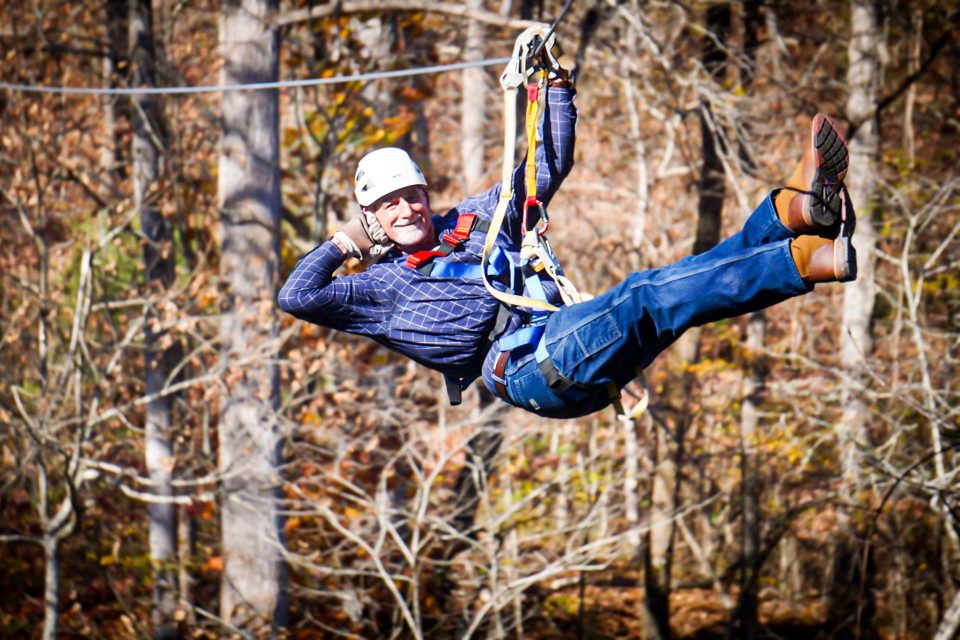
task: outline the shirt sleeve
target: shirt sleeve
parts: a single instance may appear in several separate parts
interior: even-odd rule
[[[547,87],[543,110],[538,128],[540,135],[536,150],[537,180],[537,197],[546,207],[574,165],[575,128],[578,114],[574,104],[575,90],[557,87]],[[526,165],[525,158],[513,171],[513,197],[508,206],[500,236],[507,245],[519,245],[522,239],[522,214],[526,193],[525,177]],[[492,217],[500,198],[502,186],[499,182],[486,192],[467,198],[450,211],[455,214],[451,221],[460,213],[477,212],[488,218]],[[539,210],[532,212],[527,225],[534,225],[539,219]]]
[[[328,240],[300,259],[277,296],[280,309],[300,319],[335,329],[357,333],[365,333],[364,329],[376,316],[376,310],[380,305],[378,289],[373,281],[358,274],[333,278],[333,272],[343,264],[345,257],[337,246]]]

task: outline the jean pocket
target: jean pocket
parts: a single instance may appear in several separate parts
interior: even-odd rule
[[[621,341],[624,333],[608,312],[596,316],[572,330],[548,347],[551,359],[559,372],[576,383],[587,385],[596,385],[602,363],[595,360],[605,361],[607,358],[600,357],[605,350]]]
[[[605,313],[576,329],[573,334],[578,342],[584,357],[588,358],[622,338],[621,330],[609,313]]]

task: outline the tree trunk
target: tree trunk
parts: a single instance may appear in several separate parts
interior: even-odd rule
[[[719,243],[725,189],[724,180],[724,170],[710,122],[712,115],[710,105],[703,99],[700,113],[702,144],[702,163],[699,188],[698,223],[693,253],[699,255]],[[725,76],[727,56],[722,47],[725,43],[730,26],[731,16],[730,4],[725,3],[708,6],[706,16],[706,29],[714,36],[703,38],[703,62],[713,81],[720,84]]]
[[[759,558],[760,546],[760,517],[759,500],[760,484],[757,473],[756,448],[757,431],[759,420],[757,407],[763,392],[765,381],[763,360],[756,355],[745,380],[740,425],[741,489],[742,518],[741,525],[741,545],[740,594],[734,627],[738,632],[737,637],[746,640],[752,640],[757,637],[758,631],[759,598],[758,591],[760,564]],[[752,356],[763,346],[766,326],[765,315],[761,311],[750,315],[747,330],[747,346]]]
[[[139,212],[144,245],[144,273],[147,284],[158,284],[153,293],[159,294],[172,284],[174,264],[171,226],[158,207],[161,173],[161,155],[166,137],[156,99],[150,96],[136,96],[133,100],[133,131],[132,148],[134,200]],[[176,637],[174,614],[178,603],[175,568],[177,557],[177,529],[176,506],[171,502],[149,502],[149,549],[154,571],[154,608],[152,618],[155,638]],[[164,396],[148,402],[146,414],[146,468],[153,485],[153,493],[160,499],[173,496],[171,485],[174,457],[171,433],[171,397]],[[129,7],[129,38],[133,87],[156,87],[156,61],[150,0],[132,0]],[[163,335],[158,315],[150,310],[145,328],[145,392],[151,396],[163,390],[178,355],[173,348],[162,348],[159,343]]]
[[[58,618],[60,607],[60,593],[61,569],[59,551],[60,543],[76,530],[78,520],[74,508],[76,497],[74,493],[76,485],[71,482],[66,488],[67,496],[62,499],[55,515],[51,518],[47,513],[49,494],[46,472],[42,467],[39,472],[39,483],[41,492],[39,510],[43,531],[42,544],[44,551],[44,622],[42,634],[43,640],[53,640],[57,639]],[[72,482],[76,482],[75,476]]]
[[[844,286],[843,312],[840,335],[841,343],[841,361],[851,381],[843,387],[843,415],[841,423],[843,473],[849,485],[855,486],[860,472],[854,441],[862,439],[867,411],[866,403],[855,390],[863,376],[864,358],[872,350],[871,319],[876,294],[874,250],[877,238],[873,218],[873,201],[877,178],[877,155],[879,151],[878,125],[872,114],[876,101],[880,70],[876,53],[880,44],[880,27],[873,3],[854,0],[852,4],[852,32],[849,54],[847,117],[852,123],[860,123],[854,138],[849,141],[850,169],[846,184],[858,216],[855,240],[858,256],[858,281]]]
[[[466,446],[467,459],[457,475],[453,490],[455,511],[450,521],[454,529],[472,539],[476,539],[477,535],[474,529],[477,512],[480,507],[484,495],[489,491],[488,479],[494,470],[494,463],[502,445],[504,425],[499,413],[480,425]],[[444,549],[443,558],[448,561],[452,560],[460,553],[468,549],[469,545],[465,542],[453,541]],[[484,388],[479,387],[480,411],[499,401]]]
[[[649,514],[650,526],[643,534],[642,551],[644,570],[644,597],[642,613],[643,637],[652,640],[668,640],[671,636],[669,624],[670,616],[669,606],[670,584],[670,553],[674,527],[673,514],[675,508],[677,465],[671,458],[664,429],[658,428],[649,415],[644,415],[650,431],[648,438],[654,443],[652,457],[656,464],[652,483]]]
[[[958,590],[955,595],[942,620],[937,630],[934,640],[952,640],[956,637],[958,629],[960,629],[960,590]]]
[[[180,601],[186,609],[185,623],[189,625],[195,622],[194,600],[192,587],[194,580],[190,570],[190,561],[196,552],[195,537],[195,518],[188,508],[181,507],[178,512],[178,519],[177,523],[178,531],[178,592]]]
[[[621,60],[621,84],[630,124],[630,137],[633,142],[636,156],[636,212],[631,224],[630,236],[637,252],[641,252],[646,230],[646,218],[649,199],[649,184],[645,145],[640,126],[640,118],[633,78],[630,77],[629,64],[640,56],[636,29],[632,28],[625,34],[627,53]]]
[[[630,530],[626,537],[627,550],[631,557],[635,557],[640,551],[641,536],[639,532],[640,514],[641,508],[639,490],[638,491],[640,472],[639,463],[640,447],[636,431],[638,423],[634,420],[621,420],[621,426],[623,430],[624,454],[624,506],[627,525]]]
[[[697,255],[706,251],[719,243],[722,223],[722,212],[725,195],[725,178],[724,169],[713,131],[716,125],[711,125],[712,112],[706,99],[702,99],[699,114],[701,127],[702,159],[698,190],[698,213],[696,234],[692,254]],[[703,64],[715,84],[719,85],[725,77],[727,56],[723,48],[730,27],[731,11],[728,2],[709,6],[706,12],[706,28],[714,37],[705,36],[702,41]],[[698,359],[702,327],[695,327],[685,332],[674,345],[673,351],[683,364],[690,364]]]
[[[484,112],[485,100],[477,99],[477,95],[484,92],[484,72],[476,67],[462,71],[461,114],[461,148],[463,192],[471,194],[481,190],[484,173]],[[483,47],[484,39],[483,26],[475,20],[469,20],[467,28],[467,34],[463,57],[466,62],[483,59]],[[483,9],[482,0],[466,0],[470,9]]]
[[[51,536],[44,536],[44,622],[42,640],[57,640],[57,628],[60,600],[60,564],[58,551],[59,541],[56,535]]]
[[[285,569],[281,558],[283,525],[278,505],[281,440],[277,418],[278,372],[275,363],[277,327],[274,299],[279,257],[278,245],[280,213],[278,115],[278,92],[274,90],[230,91],[223,93],[222,135],[218,190],[222,227],[221,273],[225,296],[220,336],[226,366],[225,391],[220,409],[219,470],[223,477],[222,532],[224,567],[221,586],[221,616],[232,624],[253,628],[263,622],[285,625]],[[278,4],[275,0],[233,0],[222,4],[220,42],[224,58],[221,81],[224,85],[278,80],[279,37],[270,24]]]
[[[763,347],[766,333],[766,318],[763,309],[748,315],[746,342],[750,358],[745,378],[740,427],[741,498],[741,552],[740,589],[736,619],[730,627],[743,640],[755,640],[759,631],[759,574],[762,565],[759,558],[761,533],[760,495],[761,483],[758,477],[756,454],[757,431],[759,426],[758,405],[763,396],[765,381],[765,363],[758,350]],[[759,42],[758,33],[761,20],[759,0],[749,0],[744,3],[744,24],[743,47],[746,68],[741,71],[741,85],[746,93],[750,94],[756,75],[756,53]],[[754,163],[746,151],[746,144],[739,147],[742,165],[752,171]]]
[[[881,32],[876,5],[868,0],[852,0],[851,5],[851,37],[848,50],[849,64],[847,79],[849,91],[846,109],[848,119],[859,126],[854,137],[849,141],[850,169],[846,183],[858,216],[855,240],[858,256],[858,281],[845,286],[840,334],[842,367],[847,372],[841,394],[842,410],[839,432],[842,478],[840,497],[843,502],[855,507],[860,495],[861,474],[858,444],[866,441],[865,428],[869,407],[857,388],[864,378],[865,358],[872,351],[871,320],[875,299],[875,249],[877,237],[874,225],[872,203],[875,191],[879,145],[878,126],[874,115],[880,71],[877,53],[881,44]],[[863,563],[863,550],[848,512],[841,509],[838,521],[839,533],[835,547],[829,586],[828,618],[833,628],[861,638],[868,633],[873,609],[870,584],[871,562]]]
[[[121,116],[121,105],[123,101],[117,96],[105,95],[101,100],[103,115],[104,138],[105,142],[100,148],[100,166],[102,179],[98,191],[104,198],[110,198],[117,194],[120,161],[118,157],[120,138],[118,127]],[[105,27],[108,50],[103,59],[103,76],[104,86],[111,87],[116,86],[120,55],[127,50],[126,17],[127,8],[125,0],[107,0],[105,5],[106,15]]]

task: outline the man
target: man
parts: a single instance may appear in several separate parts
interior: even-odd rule
[[[856,263],[852,246],[853,212],[841,183],[847,171],[847,150],[835,121],[821,114],[814,118],[803,158],[785,188],[774,190],[751,215],[742,230],[710,250],[665,267],[631,274],[620,284],[588,301],[563,307],[553,281],[543,277],[544,296],[561,309],[549,314],[538,337],[529,343],[510,339],[532,319],[521,309],[511,309],[505,327],[497,327],[499,303],[486,289],[479,273],[486,229],[500,197],[501,185],[466,199],[443,215],[432,215],[425,176],[404,151],[387,147],[368,154],[358,164],[355,193],[362,213],[298,263],[278,296],[281,308],[302,320],[371,338],[464,386],[481,374],[486,388],[506,402],[545,417],[570,418],[589,414],[611,404],[611,387],[622,388],[688,328],[761,309],[812,290],[815,283],[855,279]],[[537,194],[546,205],[572,167],[576,113],[572,81],[562,72],[547,90],[537,161]],[[525,166],[521,164],[513,173],[514,195],[495,246],[504,253],[516,257],[522,238]],[[347,257],[368,258],[374,254],[383,258],[361,273],[332,277]],[[493,286],[508,289],[506,277]],[[535,224],[538,215],[532,211],[528,225]],[[476,214],[476,221],[460,214]]]

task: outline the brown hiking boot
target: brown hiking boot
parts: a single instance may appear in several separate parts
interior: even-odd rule
[[[820,112],[812,119],[809,143],[801,160],[775,202],[778,214],[786,226],[798,234],[813,233],[827,237],[836,237],[838,222],[843,216],[841,192],[848,167],[848,154],[846,142],[839,130],[839,122]]]
[[[854,218],[847,191],[843,189],[840,194],[840,206],[843,212],[839,220],[836,238],[832,239],[820,237],[816,235],[801,235],[791,241],[791,254],[802,278],[809,283],[846,282],[855,280],[857,276],[857,265],[856,252],[851,240],[854,227]]]

